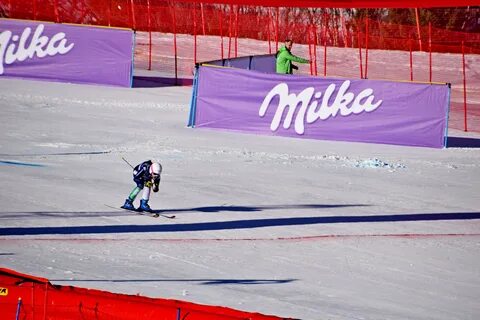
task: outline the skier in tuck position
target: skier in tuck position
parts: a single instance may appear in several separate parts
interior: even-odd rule
[[[136,184],[136,185],[129,195],[124,204],[121,208],[129,210],[136,210],[140,211],[153,212],[148,203],[150,197],[151,189],[154,192],[158,192],[159,189],[160,177],[162,171],[162,167],[159,163],[148,160],[137,165],[133,169],[133,180]],[[138,194],[143,188],[142,200],[141,198],[139,209],[135,209],[133,203]]]

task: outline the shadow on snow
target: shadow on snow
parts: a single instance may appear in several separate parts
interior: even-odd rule
[[[447,137],[447,148],[480,148],[480,139],[464,137]]]
[[[250,285],[273,284],[280,284],[292,282],[298,280],[296,279],[233,279],[108,279],[110,280],[92,279],[85,280],[79,279],[72,280],[70,279],[50,279],[51,282],[96,282],[126,283],[133,282],[198,282],[202,285],[220,285],[229,284]]]
[[[275,218],[208,222],[176,224],[144,225],[113,225],[91,226],[72,226],[50,227],[14,227],[0,228],[0,236],[62,234],[66,235],[81,234],[103,234],[167,232],[204,231],[218,230],[245,229],[282,226],[290,226],[341,223],[357,223],[423,221],[448,220],[463,220],[480,219],[480,212],[463,212],[461,213],[438,213],[416,214],[375,215],[359,216],[339,216],[305,217]]]
[[[301,204],[297,205],[281,205],[259,206],[231,206],[227,205],[221,206],[211,206],[173,209],[153,210],[156,213],[164,213],[199,212],[209,213],[220,212],[254,212],[266,210],[297,209],[316,209],[329,208],[352,207],[356,207],[367,206],[362,204],[356,205],[351,205],[347,204],[343,205],[313,204]],[[74,211],[70,212],[60,211],[45,211],[23,212],[6,212],[0,213],[0,220],[4,219],[42,217],[86,217],[109,216],[126,216],[136,212],[129,213],[128,211],[121,209],[119,204],[118,211],[101,212],[83,211]]]
[[[193,83],[193,79],[183,78],[179,78],[175,79],[175,78],[162,77],[140,76],[134,76],[132,86],[134,88],[156,88],[160,87],[181,86],[191,86]]]

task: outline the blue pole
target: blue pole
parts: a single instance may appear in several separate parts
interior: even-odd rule
[[[198,80],[198,76],[200,71],[199,66],[195,66],[195,73],[193,81],[192,96],[190,106],[190,112],[188,126],[193,128],[195,125],[195,120],[196,108],[197,98]]]
[[[133,45],[132,46],[132,58],[130,68],[130,88],[134,87],[133,86],[133,82],[134,76],[133,77],[134,69],[134,65],[135,49],[136,35],[136,31],[133,31],[132,38]]]
[[[20,298],[18,298],[17,310],[16,311],[16,316],[15,320],[18,320],[19,318],[20,310],[22,302],[22,299]]]
[[[446,104],[446,124],[444,138],[444,148],[446,148],[448,147],[447,142],[448,144],[448,126],[450,111],[450,102],[451,88],[451,84],[449,83],[445,84],[448,86],[448,92]]]

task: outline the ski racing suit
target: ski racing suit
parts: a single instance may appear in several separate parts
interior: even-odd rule
[[[149,199],[151,190],[158,192],[159,188],[160,178],[160,174],[152,174],[150,168],[153,163],[150,159],[141,163],[134,167],[133,172],[133,180],[136,184],[135,188],[131,192],[125,202],[122,208],[131,210],[135,210],[133,203],[139,192],[143,189],[142,200],[141,198],[140,207],[136,210],[143,211],[152,211],[148,204]]]

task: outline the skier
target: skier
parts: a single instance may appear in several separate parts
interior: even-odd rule
[[[160,175],[162,171],[162,167],[160,163],[147,160],[137,165],[133,170],[133,180],[136,184],[135,188],[131,192],[126,200],[124,204],[121,208],[129,210],[136,210],[133,203],[139,192],[144,188],[138,211],[152,212],[152,210],[148,204],[149,199],[151,190],[158,193],[160,180]]]

